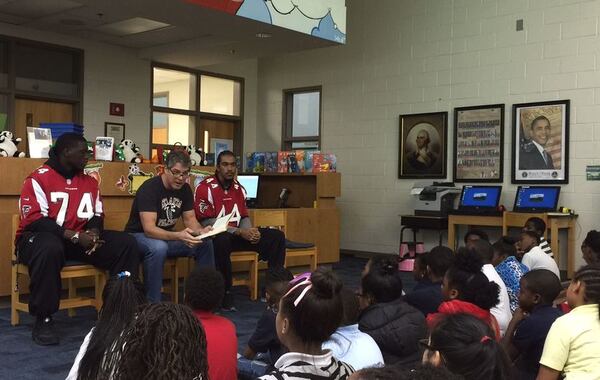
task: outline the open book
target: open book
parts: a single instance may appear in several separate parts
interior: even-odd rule
[[[196,239],[201,240],[227,231],[228,226],[229,222],[233,215],[233,212],[229,214],[216,219],[216,220],[212,226],[212,231],[196,236]]]

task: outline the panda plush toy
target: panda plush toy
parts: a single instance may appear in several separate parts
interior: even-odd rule
[[[203,161],[204,154],[202,149],[198,148],[198,149],[193,145],[188,145],[186,148],[186,152],[189,154],[191,161],[192,166],[199,166],[203,165]]]
[[[132,140],[128,139],[123,139],[118,147],[122,152],[123,160],[127,162],[134,163],[142,163],[141,153],[140,155],[140,149]]]
[[[0,134],[0,157],[16,157],[20,158],[25,157],[25,152],[19,151],[17,145],[23,140],[20,138],[14,138],[13,132],[7,131],[2,131]]]

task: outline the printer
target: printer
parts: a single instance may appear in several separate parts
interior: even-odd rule
[[[411,190],[414,206],[414,212],[416,216],[440,216],[444,217],[448,215],[450,211],[455,209],[455,201],[458,195],[461,193],[461,189],[454,186],[453,182],[433,182],[433,184],[425,183],[415,183]]]

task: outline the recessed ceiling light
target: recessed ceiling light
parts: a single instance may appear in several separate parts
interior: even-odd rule
[[[123,36],[136,34],[156,30],[165,28],[171,26],[168,24],[140,17],[136,17],[129,19],[103,25],[97,28],[99,30],[105,33],[117,36]]]
[[[261,32],[255,34],[257,35],[254,35],[258,38],[268,38],[272,37],[272,34],[268,33],[259,33]]]

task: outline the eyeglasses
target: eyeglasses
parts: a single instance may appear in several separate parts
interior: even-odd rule
[[[188,171],[184,172],[174,171],[172,169],[168,169],[172,174],[173,176],[182,178],[186,178],[190,176],[190,172]]]

